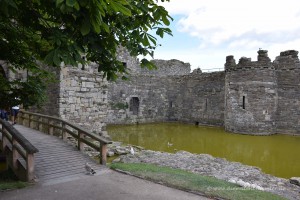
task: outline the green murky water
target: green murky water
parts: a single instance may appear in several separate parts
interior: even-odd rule
[[[119,126],[108,126],[108,132],[114,141],[120,141],[127,144],[138,145],[152,150],[170,152],[174,152],[178,150],[183,150],[195,153],[204,153],[219,157],[226,158],[227,160],[240,162],[249,165],[260,167],[264,172],[280,177],[289,178],[295,176],[300,177],[300,136],[279,135],[265,136],[254,136],[226,133],[223,128],[209,127],[200,127],[186,124],[166,123],[160,124],[129,125]],[[168,143],[174,144],[171,147]]]

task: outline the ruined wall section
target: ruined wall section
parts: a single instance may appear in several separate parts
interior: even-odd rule
[[[179,88],[179,84],[173,77],[180,75],[189,74],[190,70],[190,64],[175,60],[163,61],[165,60],[155,60],[154,62],[158,68],[157,70],[142,69],[136,62],[131,69],[131,74],[128,81],[118,80],[115,82],[110,82],[108,89],[108,104],[109,108],[106,122],[109,124],[128,124],[137,123],[160,122],[169,120],[169,112],[174,112],[170,107],[170,103],[168,97],[168,91],[170,91],[172,87]],[[122,59],[130,63],[130,56],[125,49],[124,51],[119,52],[119,58],[123,63]],[[133,101],[138,101],[138,111],[135,110],[132,105]],[[180,93],[176,93],[177,96]]]
[[[156,65],[157,69],[150,70],[142,67],[140,73],[143,74],[161,76],[165,76],[184,75],[188,75],[190,72],[191,71],[189,63],[185,63],[181,61],[175,59],[167,60],[160,60],[156,59],[151,61],[152,62]]]
[[[278,86],[278,99],[277,122],[277,133],[283,133],[300,134],[300,65],[298,55],[298,51],[290,50],[279,53],[281,55],[277,57],[273,63],[276,69]]]
[[[126,124],[139,123],[158,122],[165,121],[167,113],[168,104],[168,100],[166,95],[167,89],[165,85],[165,80],[155,76],[147,75],[132,75],[129,80],[125,81],[121,80],[114,82],[109,82],[108,92],[108,104],[109,108],[107,116],[107,124]],[[138,109],[133,108],[133,101],[134,99],[138,101]]]
[[[179,76],[172,78],[171,84],[168,85],[168,93],[169,103],[168,120],[173,121],[177,121],[196,124],[203,125],[213,125],[222,126],[224,123],[224,95],[225,72],[216,72],[214,73],[210,73],[192,74],[184,76]]]
[[[135,57],[132,57],[126,48],[123,47],[119,47],[118,50],[117,59],[122,62],[123,62],[124,66],[125,64],[130,74],[139,74],[141,72],[141,68],[139,64],[139,60]]]
[[[106,127],[105,121],[107,110],[107,82],[97,70],[97,65],[91,64],[90,66],[86,66],[85,70],[75,67],[63,67],[60,74],[59,97],[58,101],[59,107],[59,111],[58,115],[62,118],[79,125],[89,130],[97,133],[104,132]]]
[[[259,135],[266,135],[276,133],[276,114],[278,101],[277,92],[277,80],[275,70],[265,50],[258,50],[258,61],[251,63],[251,59],[243,57],[240,59],[238,64],[236,66],[233,56],[229,56],[226,58],[225,71],[226,69],[225,88],[225,129],[232,132]]]

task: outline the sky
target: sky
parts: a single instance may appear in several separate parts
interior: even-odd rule
[[[157,48],[154,55],[154,59],[176,59],[190,63],[192,70],[199,67],[202,69],[223,69],[227,55],[233,55],[237,63],[242,56],[251,58],[253,62],[257,60],[257,52],[260,48],[267,51],[272,61],[283,51],[292,49],[296,50],[300,50],[300,1],[298,0],[233,0],[172,0],[169,2],[159,3],[167,9],[169,13],[174,19],[169,28],[173,31],[173,37],[169,36],[165,36],[162,41],[160,38],[158,41],[162,46]]]

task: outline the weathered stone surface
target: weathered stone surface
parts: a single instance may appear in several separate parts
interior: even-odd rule
[[[292,50],[281,53],[279,57],[272,63],[266,50],[258,50],[258,61],[251,61],[250,58],[242,57],[237,65],[233,56],[226,56],[225,72],[211,73],[200,73],[196,70],[190,74],[182,75],[181,72],[173,73],[177,70],[172,70],[178,61],[174,60],[166,61],[157,60],[155,64],[164,66],[164,69],[170,69],[170,71],[165,71],[160,74],[146,75],[143,71],[133,74],[128,82],[120,81],[109,84],[108,93],[108,97],[109,107],[106,122],[110,124],[145,123],[150,122],[173,121],[178,121],[197,124],[201,124],[225,126],[225,129],[232,132],[259,135],[267,135],[277,133],[285,133],[300,134],[300,122],[299,118],[300,112],[300,80],[298,77],[300,74],[300,65],[298,57],[298,52]],[[131,103],[132,98],[137,98],[139,102],[138,108],[138,112],[134,113],[131,107]],[[180,68],[184,69],[184,65]]]
[[[119,48],[118,59],[124,63],[131,73],[129,81],[106,82],[98,72],[96,63],[79,68],[69,66],[64,67],[60,70],[49,67],[48,68],[56,73],[57,82],[50,85],[48,91],[49,101],[39,112],[60,117],[82,126],[89,130],[101,135],[105,130],[106,124],[126,124],[169,121],[177,121],[191,123],[224,126],[226,130],[233,132],[258,135],[267,135],[277,133],[288,133],[300,135],[300,62],[298,56],[298,51],[292,50],[281,52],[274,62],[270,61],[266,50],[258,50],[258,61],[252,61],[248,58],[242,57],[237,65],[232,55],[226,57],[225,72],[201,73],[197,70],[191,73],[189,64],[174,59],[169,61],[159,60],[152,61],[158,66],[158,71],[151,71],[140,68],[138,59],[131,57],[125,48]],[[8,78],[12,79],[24,76],[24,72],[14,74],[4,66],[4,70]]]
[[[190,65],[189,63],[185,63],[181,61],[174,59],[170,59],[172,60],[154,60],[150,61],[152,62],[156,65],[157,69],[158,70],[150,70],[143,68],[140,73],[146,75],[144,74],[159,76],[167,76],[182,75],[186,75],[190,73]]]
[[[216,158],[206,154],[194,154],[184,151],[180,151],[174,154],[145,150],[135,155],[127,155],[121,156],[118,160],[118,162],[131,163],[150,163],[158,165],[181,169],[208,176],[213,176],[220,179],[236,183],[242,186],[271,192],[280,195],[289,199],[300,199],[299,191],[299,187],[292,184],[286,179],[275,177],[268,174],[264,174],[259,168],[245,165],[237,162],[230,162],[222,158]]]
[[[106,123],[113,124],[136,123],[171,121],[179,121],[191,123],[215,125],[223,125],[224,113],[224,84],[225,76],[224,72],[209,73],[191,74],[183,76],[170,76],[162,78],[156,76],[144,75],[132,75],[129,81],[118,81],[109,84],[109,88],[108,99],[109,105]],[[133,113],[131,107],[131,98],[139,98],[139,108],[137,114]]]
[[[107,154],[108,157],[111,157],[115,155],[116,154],[112,151],[108,151]]]

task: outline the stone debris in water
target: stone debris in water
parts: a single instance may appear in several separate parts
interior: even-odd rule
[[[300,186],[300,177],[294,177],[290,178],[290,183],[296,185]]]
[[[284,197],[290,199],[295,199],[300,200],[300,187],[290,183],[289,179],[280,178],[264,173],[257,167],[248,166],[237,162],[230,162],[222,158],[216,158],[207,154],[194,154],[184,151],[179,151],[175,154],[163,152],[159,152],[148,150],[144,150],[134,155],[129,154],[120,156],[119,160],[115,160],[112,162],[135,163],[148,163],[175,168],[181,169],[207,176],[211,176],[237,184],[241,186],[270,192]]]

